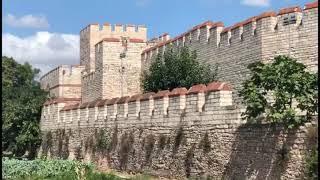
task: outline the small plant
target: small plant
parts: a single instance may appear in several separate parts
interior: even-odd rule
[[[211,145],[208,135],[208,133],[206,132],[201,140],[199,144],[199,147],[201,150],[202,148],[204,153],[208,153],[211,149]]]
[[[194,144],[186,153],[185,162],[185,166],[186,176],[187,178],[190,177],[192,162],[193,164],[194,151],[194,147],[195,149]]]
[[[143,132],[143,128],[141,127],[139,127],[139,137],[140,139]]]
[[[67,159],[69,155],[69,137],[70,136],[66,135],[64,137],[64,142],[62,148],[61,155],[62,159]]]
[[[85,152],[86,154],[89,148],[89,138],[88,136],[85,140],[84,145]]]
[[[163,150],[165,148],[166,142],[167,139],[165,135],[161,134],[159,137],[158,144],[158,148],[159,150]]]
[[[174,147],[174,151],[175,153],[178,149],[184,137],[183,130],[182,126],[181,128],[180,126],[179,129],[178,128],[177,133],[175,137]]]
[[[313,149],[309,155],[306,159],[306,163],[307,175],[308,179],[313,180],[317,180],[318,178],[318,151],[317,149]]]
[[[43,138],[42,147],[42,152],[44,157],[46,158],[48,154],[49,149],[52,147],[52,135],[51,131],[48,131],[46,134],[44,140]]]
[[[307,155],[306,162],[306,171],[308,179],[313,180],[319,179],[318,178],[318,126],[312,126],[308,127],[306,135],[307,139],[307,143],[309,151],[307,152],[306,157]]]
[[[132,148],[134,141],[134,136],[132,132],[130,134],[124,133],[121,137],[120,147],[119,151],[120,159],[120,168],[122,169],[126,169],[126,165],[128,160],[129,154],[129,153],[132,149]]]
[[[170,137],[167,137],[166,144],[169,148],[170,147],[171,141]]]
[[[108,138],[104,129],[100,129],[99,133],[97,133],[96,142],[97,140],[96,144],[96,148],[99,152],[104,153],[106,149],[110,146],[110,143]]]
[[[279,153],[280,159],[278,159],[282,162],[286,160],[288,157],[288,147],[287,149],[286,145],[283,144],[281,148],[281,149],[278,150],[278,155]]]
[[[80,145],[75,148],[75,158],[76,160],[80,160],[83,159],[81,150],[82,144],[82,142]]]
[[[58,129],[56,133],[56,137],[58,140],[58,156],[61,157],[62,155],[63,141],[63,139],[64,131],[63,131],[60,129]]]
[[[118,129],[117,124],[114,128],[114,130],[112,136],[111,142],[109,148],[108,146],[108,150],[109,152],[115,150],[118,143]]]
[[[314,147],[317,146],[318,142],[318,126],[311,126],[307,128],[307,134],[306,132],[307,142],[310,147]]]
[[[149,161],[154,147],[155,141],[155,139],[153,135],[151,134],[150,134],[146,137],[145,152],[146,152],[145,159],[148,164]]]

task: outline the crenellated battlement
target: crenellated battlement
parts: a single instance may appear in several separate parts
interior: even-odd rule
[[[218,22],[206,21],[175,37],[164,42],[157,43],[153,46],[146,48],[141,54],[141,59],[144,64],[145,70],[149,67],[154,56],[159,53],[164,53],[164,50],[171,44],[173,48],[187,46],[191,50],[197,51],[197,59],[201,62],[219,66],[218,75],[219,80],[226,82],[231,83],[234,88],[234,97],[237,104],[241,102],[238,96],[238,91],[241,87],[241,83],[249,74],[247,67],[248,64],[259,61],[268,62],[272,60],[276,55],[288,55],[306,64],[308,68],[314,72],[317,72],[318,57],[316,48],[319,44],[313,40],[318,38],[317,30],[318,26],[318,6],[316,1],[305,5],[304,9],[296,6],[281,9],[277,12],[273,11],[268,11],[234,24],[228,27],[224,26],[223,22]]]
[[[47,110],[58,104],[63,104],[63,106],[60,105],[59,114],[59,119],[61,123],[84,123],[93,123],[98,121],[102,122],[106,119],[114,121],[129,119],[131,121],[157,118],[162,117],[175,117],[188,116],[196,113],[209,114],[216,111],[221,110],[221,107],[232,106],[232,95],[231,86],[225,83],[218,82],[214,82],[207,85],[196,85],[190,88],[189,90],[185,88],[177,88],[170,91],[167,90],[154,93],[136,94],[138,95],[120,97],[109,99],[97,100],[80,104],[77,98],[75,101],[67,100],[52,100],[45,103],[43,112],[45,116],[50,116],[50,112]],[[51,113],[56,113],[55,111],[51,111]]]
[[[85,67],[84,66],[76,65],[60,65],[54,69],[44,75],[40,78],[40,84],[41,88],[46,90],[50,92],[50,96],[56,97],[71,98],[80,98],[81,96],[81,73],[84,69]]]
[[[262,13],[227,27],[221,22],[206,21],[171,39],[168,32],[147,41],[146,27],[138,25],[110,24],[91,24],[80,31],[80,65],[70,66],[61,65],[49,72],[40,79],[42,88],[46,88],[55,96],[43,104],[40,126],[45,138],[48,132],[52,133],[53,145],[48,147],[48,143],[43,145],[39,152],[50,157],[63,156],[67,152],[70,160],[77,157],[86,161],[94,161],[98,158],[98,166],[107,164],[110,168],[141,172],[146,170],[156,175],[177,175],[177,179],[206,177],[217,179],[254,179],[258,177],[264,179],[301,179],[304,169],[305,157],[301,154],[305,154],[306,130],[294,133],[283,131],[283,126],[264,124],[248,124],[240,117],[245,108],[239,96],[243,81],[250,77],[249,64],[256,62],[269,63],[278,55],[287,55],[305,64],[310,71],[318,72],[318,6],[318,1],[304,5],[303,9],[297,6]],[[142,71],[148,69],[155,55],[164,53],[170,47],[175,49],[184,46],[197,53],[197,61],[217,66],[217,82],[194,85],[188,89],[183,87],[155,92],[142,93],[140,81]],[[279,168],[275,158],[283,147],[288,147],[288,159],[286,168]],[[101,153],[98,140],[103,138],[108,146],[108,157]],[[128,153],[123,151],[123,145],[130,147]],[[59,132],[67,130],[64,138]],[[300,116],[306,113],[298,111]],[[66,144],[61,146],[61,142]]]
[[[146,44],[150,44],[164,42],[170,39],[170,35],[167,33],[163,33],[163,34],[157,37],[152,38],[146,42],[148,43]]]
[[[144,25],[118,24],[114,24],[104,23],[102,26],[96,23],[92,23],[94,24],[90,24],[80,31],[80,64],[85,66],[86,71],[89,72],[95,71],[95,58],[96,54],[95,49],[95,45],[103,41],[114,42],[118,42],[123,41],[122,38],[130,38],[132,43],[139,43],[147,41],[147,29]]]
[[[88,25],[80,31],[80,35],[84,35],[87,33],[93,33],[101,37],[101,38],[105,37],[114,38],[119,38],[122,36],[127,36],[133,38],[144,39],[142,40],[146,41],[147,34],[147,28],[143,25],[122,24],[113,24],[105,23],[101,25],[97,23],[93,23]]]
[[[219,64],[218,78],[233,85],[236,94],[240,87],[242,82],[248,74],[246,67],[250,62],[261,61],[269,62],[276,55],[289,55],[301,60],[313,71],[317,71],[317,42],[312,40],[317,39],[317,22],[318,6],[317,2],[307,3],[303,9],[298,6],[283,8],[278,11],[268,11],[239,22],[227,27],[221,22],[206,21],[171,39],[167,32],[157,37],[147,40],[146,28],[142,25],[104,23],[103,25],[96,23],[90,24],[80,31],[80,65],[72,67],[62,65],[45,74],[40,80],[42,88],[47,89],[55,96],[61,97],[66,96],[70,98],[70,94],[77,94],[76,97],[82,97],[83,102],[104,98],[110,98],[120,95],[132,95],[140,92],[139,83],[140,73],[149,67],[154,56],[159,53],[163,54],[169,46],[175,48],[185,46],[197,51],[199,61],[214,65]],[[68,95],[62,95],[64,91],[60,86],[69,86]],[[236,95],[234,95],[235,100],[238,104]],[[118,89],[123,90],[118,93]]]
[[[313,8],[317,8],[317,3],[310,3],[305,6],[304,10],[297,6],[280,9],[278,13],[271,11],[265,12],[257,16],[254,16],[228,27],[224,27],[223,23],[219,22],[215,23],[211,21],[207,21],[196,26],[172,39],[168,39],[167,41],[162,41],[154,46],[147,49],[142,52],[142,57],[148,56],[148,53],[155,54],[154,52],[159,52],[158,48],[164,47],[170,44],[178,46],[189,46],[193,43],[197,43],[201,44],[206,43],[211,43],[219,45],[227,46],[231,44],[230,39],[241,40],[248,37],[254,37],[256,32],[263,33],[264,31],[268,31],[273,30],[277,24],[279,29],[280,27],[285,25],[283,21],[290,15],[294,15],[298,17],[294,26],[299,26],[303,20],[303,14]],[[221,31],[219,27],[223,27]],[[266,28],[266,26],[269,27],[271,28]],[[268,23],[268,25],[265,24]]]

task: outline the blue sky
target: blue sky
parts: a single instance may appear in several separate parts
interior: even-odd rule
[[[30,0],[26,1],[18,0],[3,0],[3,5],[2,18],[3,28],[2,33],[4,37],[2,41],[3,45],[3,51],[5,55],[12,56],[21,62],[28,61],[45,72],[59,64],[77,64],[79,61],[79,42],[78,38],[79,31],[89,23],[101,23],[108,22],[114,24],[143,24],[147,26],[149,39],[162,33],[167,32],[173,37],[207,20],[224,22],[225,26],[228,26],[252,16],[257,15],[265,11],[272,10],[278,11],[281,8],[296,5],[301,7],[305,4],[313,1],[307,0],[199,0],[195,1],[187,0],[82,0]]]

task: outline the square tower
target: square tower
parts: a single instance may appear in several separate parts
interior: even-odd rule
[[[146,29],[144,26],[126,25],[116,25],[112,26],[108,24],[104,24],[103,28],[100,30],[99,25],[90,25],[80,33],[81,42],[80,53],[80,58],[81,64],[85,66],[86,68],[82,75],[82,102],[89,102],[94,100],[133,95],[141,92],[140,89],[141,61],[141,52],[145,49],[147,36],[146,35]]]

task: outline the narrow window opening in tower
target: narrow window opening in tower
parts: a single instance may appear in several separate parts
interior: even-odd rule
[[[296,24],[297,18],[295,14],[292,14],[292,15],[284,17],[283,20],[283,24],[284,26],[292,24]]]

